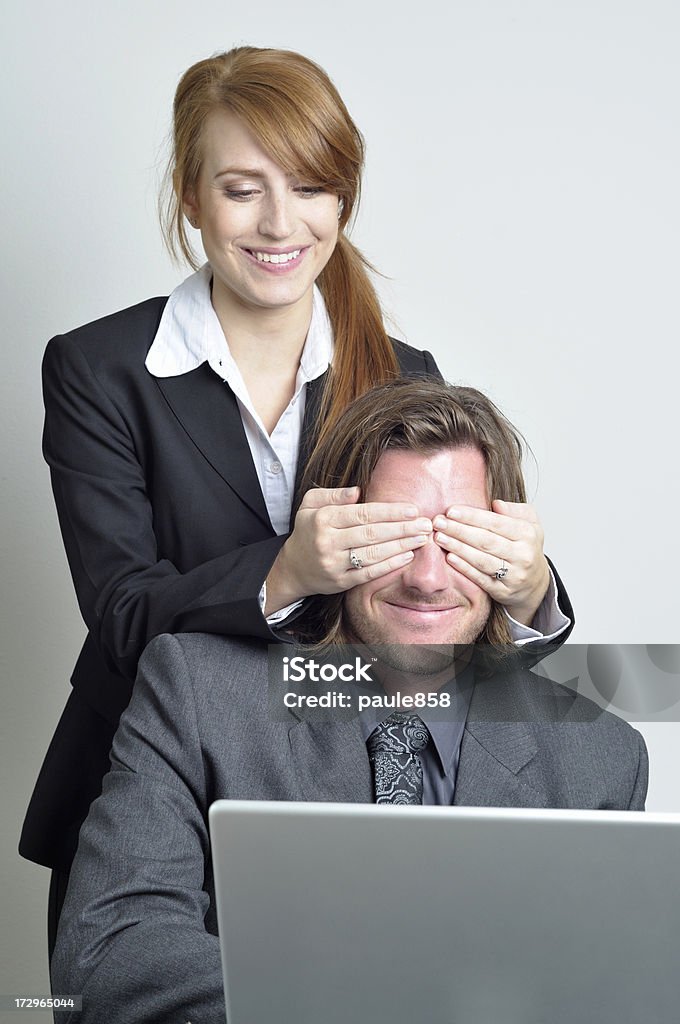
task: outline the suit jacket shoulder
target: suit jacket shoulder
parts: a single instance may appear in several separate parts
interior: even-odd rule
[[[134,305],[107,315],[96,320],[56,336],[48,344],[48,349],[52,346],[64,347],[77,346],[91,358],[96,358],[98,353],[109,354],[114,347],[118,358],[123,357],[129,352],[139,356],[140,346],[145,355],[157,331],[163,310],[167,302],[167,296],[150,298]]]
[[[398,360],[402,374],[406,376],[434,376],[440,379],[442,376],[430,351],[419,350],[398,339],[390,338]]]

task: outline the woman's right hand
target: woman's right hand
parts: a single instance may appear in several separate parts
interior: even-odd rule
[[[406,503],[359,503],[360,490],[357,486],[331,489],[315,488],[306,492],[295,519],[294,529],[280,551],[267,577],[265,616],[310,595],[339,593],[403,567],[413,558],[413,550],[423,545],[432,533],[432,521],[419,516],[416,506]],[[363,564],[360,569],[352,565],[351,554]]]

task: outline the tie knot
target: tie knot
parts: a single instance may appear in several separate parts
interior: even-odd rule
[[[377,725],[369,737],[367,743],[368,750],[370,755],[389,753],[394,754],[402,754],[407,753],[416,755],[426,747],[430,737],[427,727],[417,715],[398,712],[393,714],[387,719]]]

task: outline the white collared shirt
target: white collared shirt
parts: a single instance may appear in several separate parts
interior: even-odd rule
[[[322,375],[329,367],[333,353],[333,332],[321,292],[314,285],[311,321],[296,377],[294,394],[271,434],[267,432],[254,406],[212,304],[210,290],[212,270],[208,263],[189,277],[172,292],[164,309],[159,327],[144,364],[155,377],[177,376],[189,372],[207,361],[212,369],[230,388],[236,397],[247,440],[272,526],[278,535],[288,532],[306,400],[306,384]]]
[[[322,375],[331,363],[334,345],[332,328],[321,292],[314,285],[312,315],[296,378],[294,395],[270,436],[253,405],[211,301],[212,268],[207,263],[177,287],[169,297],[145,362],[146,368],[156,377],[178,376],[191,371],[207,361],[212,369],[234,393],[271,523],[277,535],[288,533],[306,398],[306,384]],[[534,621],[540,630],[519,624],[508,615],[513,640],[520,645],[544,638],[553,639],[569,625],[569,620],[558,608],[555,583],[552,572],[550,586]],[[267,622],[272,626],[280,623],[303,602],[299,601],[267,617]],[[260,606],[264,608],[266,592],[264,584],[260,596]]]

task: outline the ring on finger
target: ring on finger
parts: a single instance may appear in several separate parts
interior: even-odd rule
[[[351,568],[357,570],[363,568],[363,562],[361,558],[357,555],[354,549],[349,549],[349,559],[351,566]]]
[[[504,560],[502,558],[501,562],[501,566],[495,573],[495,578],[499,580],[503,580],[507,575],[509,571],[509,567],[506,565]]]

